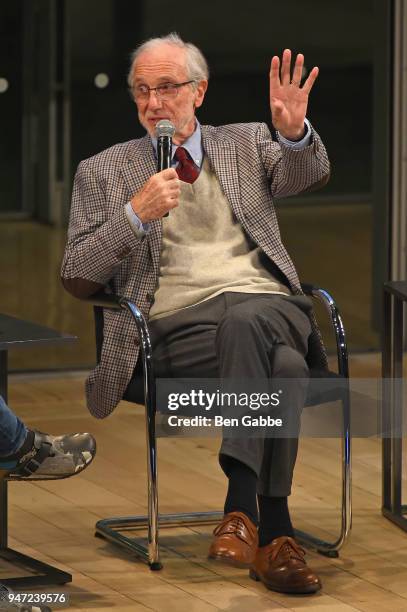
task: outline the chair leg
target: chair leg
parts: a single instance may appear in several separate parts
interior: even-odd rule
[[[161,570],[163,566],[160,560],[159,539],[159,526],[166,527],[172,527],[202,525],[218,523],[223,516],[223,512],[219,511],[184,513],[158,515],[157,442],[155,432],[155,414],[146,404],[146,425],[148,492],[148,516],[140,516],[116,517],[101,520],[96,523],[96,536],[104,538],[135,554],[149,565],[152,571]],[[134,531],[143,529],[148,528],[147,547],[140,539],[123,535],[121,531],[130,530]],[[151,402],[149,397],[145,404]]]
[[[148,560],[151,570],[155,571],[162,569],[162,565],[160,561],[158,534],[158,492],[157,469],[157,443],[155,433],[155,424],[154,415],[147,409],[146,414],[147,469],[148,471]]]
[[[350,392],[348,387],[345,397],[342,399],[343,417],[342,456],[342,490],[341,494],[342,498],[341,511],[341,530],[339,536],[335,542],[331,543],[317,538],[307,533],[295,529],[295,535],[301,542],[314,549],[321,554],[330,557],[338,557],[338,551],[342,548],[348,537],[351,529],[352,521],[351,477],[351,447],[350,424]]]
[[[155,416],[156,412],[155,397],[155,381],[153,367],[151,344],[146,321],[143,315],[136,305],[121,297],[120,306],[129,310],[136,324],[139,333],[141,354],[143,369],[145,407],[146,413],[147,463],[148,485],[148,516],[115,517],[101,520],[96,523],[96,534],[134,553],[149,565],[151,570],[158,570],[162,568],[159,551],[159,523],[164,526],[181,526],[201,524],[211,524],[218,521],[223,516],[223,512],[206,512],[158,515],[157,449],[155,430]],[[144,529],[148,528],[147,545],[138,538],[123,535],[120,531]]]

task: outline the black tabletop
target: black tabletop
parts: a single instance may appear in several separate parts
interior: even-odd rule
[[[407,281],[389,281],[384,283],[384,289],[385,291],[394,295],[402,300],[407,300]]]
[[[40,344],[54,344],[62,342],[72,341],[77,340],[75,336],[68,335],[34,323],[6,315],[0,313],[0,350],[5,350],[12,349]]]

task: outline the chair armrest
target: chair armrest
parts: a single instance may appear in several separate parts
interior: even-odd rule
[[[84,301],[94,306],[96,320],[97,322],[97,311],[102,312],[103,308],[119,310],[122,309],[129,311],[132,317],[135,322],[139,337],[139,342],[143,371],[144,396],[146,405],[149,425],[148,430],[154,429],[155,401],[155,382],[153,366],[152,350],[150,336],[147,322],[143,314],[137,306],[125,297],[100,290],[94,294],[85,298],[80,298]],[[103,342],[103,319],[102,317],[101,330],[102,340]],[[96,321],[96,328],[99,326]]]
[[[85,301],[95,306],[99,307],[116,309],[125,308],[124,303],[125,299],[121,296],[111,293],[107,293],[103,290],[101,290],[85,298],[81,298],[82,301]]]
[[[313,292],[319,289],[317,286],[307,283],[301,283],[301,288],[304,294],[308,296],[313,296]]]
[[[92,295],[82,299],[97,308],[104,308],[120,310],[121,309],[128,310],[135,321],[140,338],[140,347],[144,356],[145,354],[149,360],[151,358],[151,346],[149,332],[147,322],[143,314],[137,306],[137,305],[126,298],[122,296],[110,293],[106,293],[103,289]]]
[[[348,358],[348,354],[345,330],[339,310],[334,299],[328,291],[312,284],[305,283],[300,285],[305,294],[314,298],[323,304],[329,315],[336,341],[338,364],[338,370],[339,374],[347,378],[349,377]]]
[[[94,294],[85,298],[80,299],[96,307],[120,310],[119,309],[128,309],[136,322],[138,330],[142,327],[144,332],[148,335],[148,330],[147,323],[142,313],[136,305],[125,297],[111,293],[106,293],[103,289]]]

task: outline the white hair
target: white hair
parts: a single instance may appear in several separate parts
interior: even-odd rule
[[[196,82],[209,79],[209,70],[207,62],[203,54],[198,47],[191,43],[183,41],[179,35],[175,32],[171,32],[170,34],[160,37],[151,38],[139,45],[130,55],[131,64],[127,80],[130,92],[133,96],[134,82],[134,70],[135,64],[140,54],[145,51],[152,49],[164,44],[172,45],[186,50],[186,67],[188,80],[194,81],[193,86],[196,86]]]

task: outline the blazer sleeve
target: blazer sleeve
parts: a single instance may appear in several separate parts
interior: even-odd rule
[[[259,153],[268,178],[270,182],[271,193],[274,198],[279,198],[315,190],[320,188],[328,182],[330,174],[330,165],[326,150],[319,136],[311,125],[311,144],[303,149],[293,149],[278,141],[273,140],[266,124],[261,123],[256,134],[256,142]]]
[[[131,228],[126,215],[124,206],[118,208],[112,215],[108,215],[106,197],[103,181],[96,177],[89,163],[88,159],[79,164],[74,183],[67,242],[62,264],[61,276],[65,288],[76,297],[87,297],[106,285],[113,276],[123,260],[129,256],[139,245],[143,238],[137,237]]]

